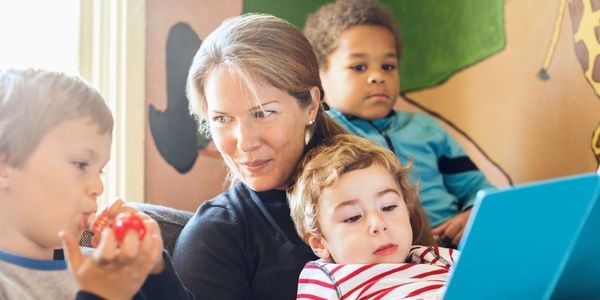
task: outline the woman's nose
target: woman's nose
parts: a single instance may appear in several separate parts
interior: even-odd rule
[[[244,152],[249,152],[260,146],[259,137],[260,132],[258,132],[252,128],[249,124],[239,123],[238,125],[236,137],[237,139],[237,148]]]

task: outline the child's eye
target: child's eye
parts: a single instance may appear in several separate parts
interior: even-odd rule
[[[85,171],[87,168],[89,164],[85,162],[74,162],[75,166],[79,169],[83,171]]]
[[[349,68],[353,70],[356,71],[365,71],[367,68],[367,66],[363,64],[356,64],[358,65],[354,65]]]
[[[351,217],[350,217],[343,220],[343,222],[348,223],[353,223],[357,221],[361,218],[361,215],[356,215]]]
[[[276,112],[269,110],[261,110],[259,111],[254,112],[254,118],[258,119],[262,119],[270,117],[270,116]]]
[[[396,70],[396,65],[392,64],[383,64],[382,67],[383,70],[386,71],[392,71]]]
[[[394,210],[394,209],[398,207],[398,205],[389,205],[384,207],[381,209],[385,212],[390,212]]]

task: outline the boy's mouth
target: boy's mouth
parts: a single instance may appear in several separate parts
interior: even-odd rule
[[[379,247],[378,249],[373,252],[374,255],[379,256],[387,256],[393,254],[398,248],[398,246],[399,245],[390,243]]]

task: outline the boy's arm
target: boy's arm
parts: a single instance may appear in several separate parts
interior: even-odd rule
[[[471,160],[459,144],[443,127],[433,120],[437,128],[444,137],[438,148],[438,167],[440,172],[443,177],[444,184],[449,193],[455,196],[458,202],[460,213],[445,222],[432,230],[432,235],[446,246],[458,246],[468,220],[478,191],[487,188],[493,187],[487,180],[484,175]]]
[[[341,296],[338,291],[336,283],[332,281],[332,276],[328,276],[328,272],[324,269],[325,267],[316,262],[307,262],[299,277],[297,295],[296,299],[341,299]]]

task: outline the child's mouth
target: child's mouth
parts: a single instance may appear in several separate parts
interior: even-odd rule
[[[387,244],[380,247],[375,251],[373,253],[374,255],[379,256],[387,256],[394,253],[397,250],[398,246],[397,244],[393,244],[389,243],[391,244]]]

